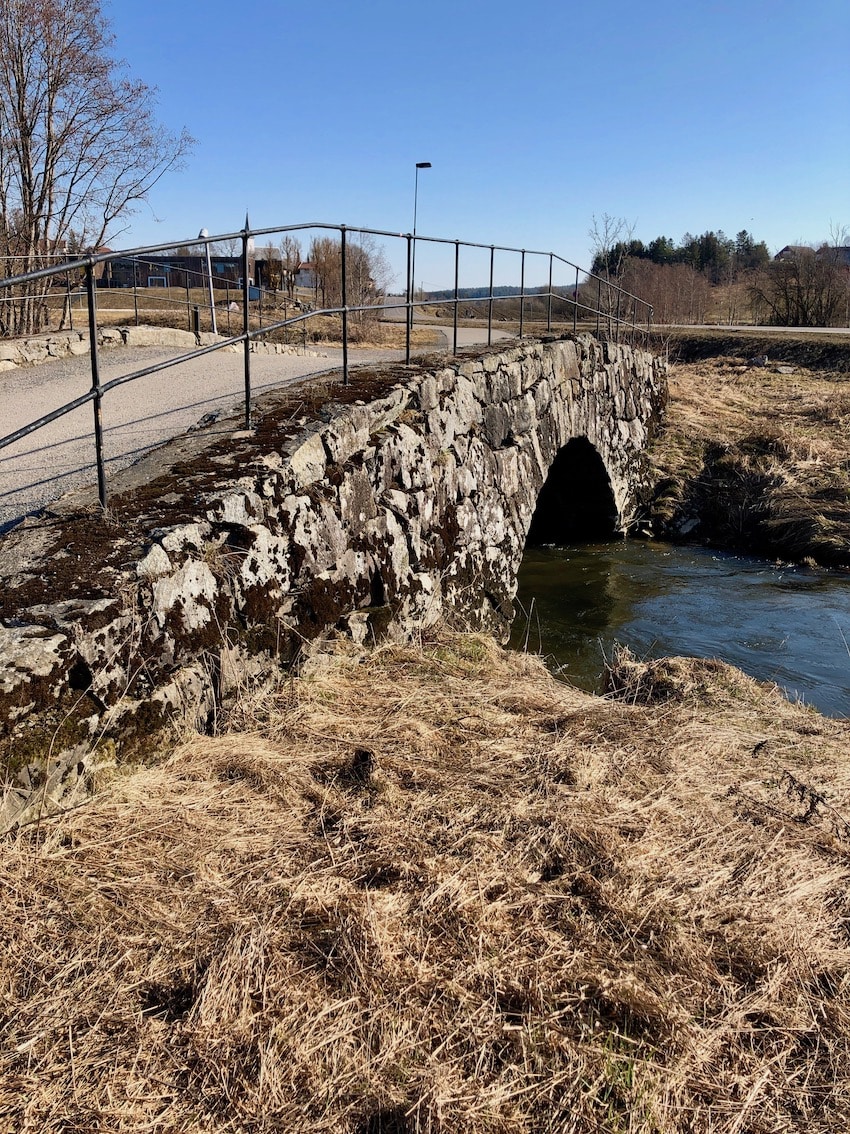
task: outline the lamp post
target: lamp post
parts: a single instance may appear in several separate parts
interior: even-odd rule
[[[207,228],[202,228],[199,233],[199,238],[205,240],[205,248],[211,316],[212,333],[217,334],[217,327],[213,284],[210,253],[208,238],[209,234]]]
[[[428,162],[419,162],[415,164],[415,186],[414,201],[413,234],[411,268],[411,304],[409,316],[411,330],[413,325],[413,307],[412,302],[415,296],[415,260],[416,238],[417,209],[418,201],[418,178],[420,169],[428,169],[432,167],[432,163]]]

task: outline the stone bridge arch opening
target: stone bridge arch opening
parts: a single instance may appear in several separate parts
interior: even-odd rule
[[[526,540],[527,547],[551,544],[562,546],[580,542],[608,539],[617,534],[619,516],[609,475],[599,452],[585,436],[572,439],[558,451],[539,495]]]

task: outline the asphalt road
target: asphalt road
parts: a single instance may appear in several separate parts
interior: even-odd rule
[[[104,445],[108,474],[131,464],[150,449],[187,431],[208,413],[232,413],[244,400],[243,354],[220,351],[111,390],[103,399]],[[26,515],[54,501],[68,491],[96,483],[92,407],[89,403],[0,452],[0,535]],[[7,435],[91,389],[89,357],[85,356],[51,361],[35,367],[0,373],[0,436]],[[342,350],[319,348],[324,357],[252,354],[252,394],[257,394],[342,365]],[[101,381],[177,356],[180,352],[172,349],[119,347],[102,350],[99,356]],[[403,358],[403,351],[349,351],[350,364]],[[483,341],[481,329],[460,328],[459,346]]]
[[[673,324],[653,323],[653,331],[677,330],[692,331],[704,330],[718,332],[744,332],[754,335],[770,334],[774,333],[789,336],[825,335],[850,336],[850,327],[796,327],[743,324]]]

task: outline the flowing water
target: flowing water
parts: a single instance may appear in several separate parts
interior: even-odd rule
[[[651,542],[621,541],[566,547],[528,548],[520,570],[517,610],[510,644],[546,655],[551,670],[583,689],[599,692],[604,658],[610,655],[614,641],[627,646],[640,658],[678,655],[721,658],[757,678],[777,683],[793,699],[798,697],[828,715],[844,717],[850,714],[850,579],[800,568],[779,567],[764,561],[699,548],[674,546]]]

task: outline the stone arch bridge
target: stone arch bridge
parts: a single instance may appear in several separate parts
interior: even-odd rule
[[[508,635],[516,577],[527,539],[543,543],[628,530],[636,519],[647,484],[643,452],[665,401],[663,362],[631,347],[579,335],[550,341],[522,341],[505,349],[358,376],[331,401],[312,391],[313,408],[287,391],[260,406],[256,431],[193,448],[185,438],[150,455],[112,488],[112,519],[87,512],[27,522],[0,542],[0,742],[8,785],[2,827],[30,816],[33,806],[83,788],[93,758],[149,756],[176,717],[204,726],[237,686],[297,657],[306,642],[335,626],[362,641],[388,633],[404,635],[447,618]]]

